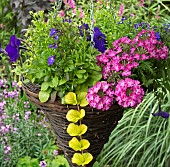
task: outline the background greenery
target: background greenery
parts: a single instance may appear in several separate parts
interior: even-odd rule
[[[168,162],[170,158],[170,119],[164,119],[161,117],[153,117],[151,113],[158,111],[158,102],[154,98],[154,94],[148,94],[142,104],[141,104],[135,109],[130,109],[125,111],[124,116],[112,133],[109,141],[105,146],[98,158],[95,167],[154,167],[152,166],[161,167],[168,167]],[[118,8],[121,3],[125,3],[125,14],[133,13],[137,16],[142,16],[144,20],[150,22],[154,20],[157,15],[157,10],[160,18],[156,21],[168,24],[170,21],[170,2],[167,0],[145,0],[145,4],[144,7],[139,6],[139,0],[124,0],[120,1],[112,0],[114,7]],[[18,27],[17,22],[21,24],[18,25],[23,25],[21,20],[16,20],[18,15],[12,13],[12,9],[10,5],[10,0],[0,0],[0,42],[4,47],[8,42],[11,34],[19,34],[16,36],[20,36],[21,26]],[[22,163],[24,158],[24,162],[28,162],[27,166],[33,162],[37,165],[39,161],[43,159],[49,158],[55,159],[50,152],[45,151],[45,156],[42,150],[46,148],[39,149],[41,148],[38,144],[37,146],[39,150],[39,157],[34,149],[35,153],[31,151],[30,153],[25,150],[25,152],[15,160],[20,166],[25,166]],[[0,64],[0,79],[7,78],[11,82],[16,79],[11,72],[11,67],[6,56],[1,55]],[[165,111],[169,112],[170,108],[170,94],[168,91],[164,96],[162,108]],[[47,141],[45,135],[46,134],[42,133],[44,141],[45,139],[48,146],[48,141],[54,138],[51,135]],[[0,165],[5,163],[4,162],[1,151],[0,155],[1,157],[0,161]],[[55,163],[62,161],[61,159],[57,159]],[[53,141],[48,148],[54,145]],[[77,1],[80,3],[85,3],[85,1]],[[11,101],[10,106],[14,105]],[[8,112],[12,111],[9,107]],[[33,158],[39,158],[34,161]],[[66,164],[62,164],[63,166],[67,166]],[[19,109],[23,112],[22,108]],[[30,140],[33,142],[35,140]],[[8,165],[7,167],[12,167]]]

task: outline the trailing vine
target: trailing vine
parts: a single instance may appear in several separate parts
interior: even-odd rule
[[[93,157],[86,149],[88,149],[90,145],[90,142],[86,139],[83,138],[83,136],[87,131],[88,127],[84,124],[82,124],[82,120],[85,116],[85,110],[80,108],[88,105],[88,101],[86,99],[87,92],[81,92],[76,95],[74,92],[70,92],[66,95],[65,96],[65,101],[67,104],[76,105],[77,105],[77,110],[71,109],[68,112],[66,116],[66,118],[70,123],[67,128],[67,133],[71,136],[73,137],[69,142],[68,144],[70,148],[72,148],[75,152],[72,158],[72,163],[74,163],[80,166],[84,166],[92,161]]]

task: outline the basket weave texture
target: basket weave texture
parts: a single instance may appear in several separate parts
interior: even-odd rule
[[[102,111],[94,109],[89,106],[84,107],[86,114],[85,112],[85,117],[83,118],[82,123],[88,126],[87,132],[81,137],[90,141],[90,147],[86,150],[93,155],[93,161],[89,164],[85,166],[88,167],[92,167],[97,157],[101,151],[104,145],[108,141],[110,134],[112,131],[116,126],[123,115],[123,108],[117,105],[112,105],[110,109],[107,111]],[[71,109],[77,109],[77,107],[72,105],[62,105],[59,98],[54,101],[50,101],[50,100],[44,103],[41,103],[38,98],[39,86],[31,83],[24,84],[23,82],[22,86],[24,91],[31,102],[39,108],[43,110],[49,121],[55,133],[58,146],[62,149],[70,165],[70,167],[76,167],[78,166],[74,164],[73,165],[71,161],[73,154],[76,152],[68,146],[68,142],[73,138],[69,136],[66,130],[70,122],[67,121],[66,116],[67,112]]]

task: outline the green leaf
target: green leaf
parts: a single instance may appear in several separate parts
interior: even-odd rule
[[[81,105],[79,106],[82,106],[83,107],[88,105],[88,101],[86,99],[87,92],[81,92],[77,94],[77,103]]]
[[[42,91],[46,91],[47,90],[49,86],[49,82],[43,82],[41,85],[41,89]]]
[[[70,92],[66,95],[65,96],[65,102],[68,104],[76,105],[77,103],[76,94],[74,92]]]
[[[82,153],[84,154],[79,153],[75,153],[72,158],[72,162],[80,166],[81,164],[81,166],[85,166],[85,165],[90,163],[91,162],[93,158],[92,154],[91,154],[87,152],[88,153]]]
[[[84,134],[84,132],[85,134],[87,130],[87,126],[85,124],[77,125],[73,123],[70,123],[67,128],[67,133],[71,136],[80,136]]]
[[[86,79],[78,79],[77,82],[77,84],[80,84],[86,81]]]
[[[77,77],[81,79],[83,78],[83,75],[81,74],[76,74]]]
[[[78,70],[77,73],[82,74],[83,74],[87,71],[85,70]]]
[[[37,158],[33,158],[32,160],[31,158],[31,163],[32,167],[38,167],[39,166],[38,159]]]
[[[87,149],[90,145],[89,141],[85,139],[81,139],[80,141],[75,137],[73,137],[69,142],[69,148],[70,146],[73,150],[77,151],[81,151]]]
[[[57,76],[55,76],[52,80],[53,85],[56,87],[57,86],[59,82],[57,81],[59,81]]]
[[[61,79],[61,81],[60,79],[58,84],[59,86],[62,85],[68,81],[64,78]]]
[[[76,123],[78,120],[82,119],[85,115],[85,111],[86,110],[82,109],[79,111],[71,109],[72,110],[69,110],[66,116],[66,117],[68,121]]]
[[[40,91],[38,97],[39,95],[39,99],[43,104],[45,102],[49,99],[50,95],[50,93],[46,91],[41,91],[43,90]]]

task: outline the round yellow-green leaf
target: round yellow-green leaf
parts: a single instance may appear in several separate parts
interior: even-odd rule
[[[87,130],[87,126],[83,124],[79,125],[73,124],[75,123],[70,123],[67,128],[67,133],[71,136],[80,136],[84,134],[84,132],[85,134]]]
[[[87,100],[86,99],[87,92],[81,92],[77,94],[77,101],[79,105],[83,107],[88,105],[89,104]]]
[[[91,162],[93,158],[92,154],[91,154],[87,152],[88,153],[82,153],[84,154],[79,153],[75,153],[72,158],[72,163],[74,163],[80,166],[81,164],[81,166],[85,166],[85,165],[90,163]]]
[[[68,121],[76,123],[78,120],[82,119],[85,115],[85,111],[86,110],[82,109],[79,111],[71,109],[72,110],[69,110],[66,116],[66,117]]]
[[[70,92],[66,95],[65,96],[65,102],[68,104],[76,105],[77,103],[76,94],[74,92]]]
[[[87,149],[90,145],[89,141],[85,139],[81,139],[80,141],[75,137],[73,137],[69,142],[69,148],[70,146],[73,150],[77,151],[81,151]]]

